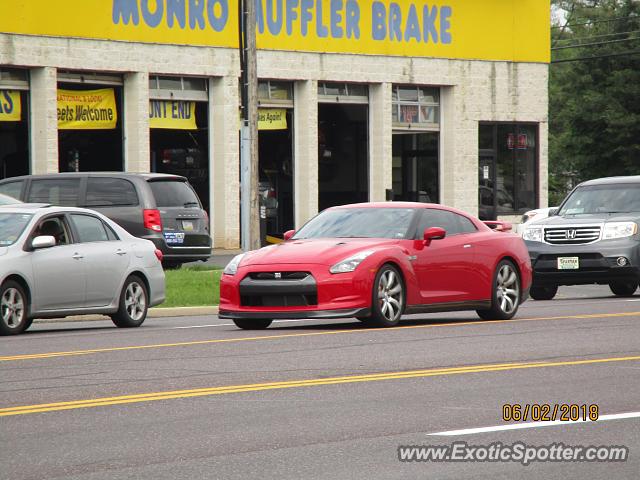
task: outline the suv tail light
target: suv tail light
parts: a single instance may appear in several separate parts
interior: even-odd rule
[[[163,258],[163,254],[161,250],[157,249],[155,249],[155,255],[160,262],[162,262]]]
[[[158,232],[162,232],[162,222],[159,210],[155,209],[143,209],[143,215],[144,227],[151,230]]]

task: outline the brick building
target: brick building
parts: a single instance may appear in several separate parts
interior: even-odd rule
[[[337,204],[386,198],[441,202],[486,218],[515,218],[525,210],[546,206],[548,110],[549,2],[537,0],[392,0],[257,0],[258,62],[260,113],[260,189],[268,199],[268,232],[274,234],[299,226],[323,208]],[[188,176],[210,213],[214,243],[218,248],[238,248],[240,238],[239,185],[239,64],[237,2],[233,0],[98,0],[89,7],[81,0],[58,2],[7,0],[0,29],[0,178],[30,173],[106,170],[175,172]],[[98,123],[103,116],[113,115],[112,122]]]

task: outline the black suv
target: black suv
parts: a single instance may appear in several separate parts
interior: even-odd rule
[[[207,260],[211,253],[211,238],[209,234],[209,219],[196,194],[184,176],[153,173],[140,174],[134,173],[110,172],[91,173],[81,172],[77,173],[63,173],[14,177],[0,181],[0,193],[31,203],[46,203],[63,206],[78,206],[96,210],[113,220],[135,236],[151,240],[164,255],[163,265],[168,268],[176,267],[185,262]]]
[[[640,223],[640,176],[599,178],[581,183],[569,194],[555,213],[547,218],[527,225],[523,233],[523,237],[529,250],[533,269],[533,282],[530,294],[533,299],[553,299],[559,285],[608,284],[615,295],[630,296],[636,291],[640,278],[640,234],[638,227]]]

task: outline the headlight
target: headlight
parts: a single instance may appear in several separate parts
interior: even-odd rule
[[[330,272],[334,274],[339,273],[345,273],[354,271],[358,266],[361,262],[374,252],[371,250],[360,252],[337,263],[330,268]]]
[[[603,239],[612,239],[628,237],[633,235],[637,233],[638,227],[636,223],[632,222],[610,222],[604,224]]]
[[[230,275],[235,275],[237,272],[238,267],[245,254],[243,252],[242,254],[236,255],[227,265],[223,270],[223,274]]]
[[[527,227],[524,232],[523,237],[524,240],[528,241],[543,242],[543,229],[540,227]]]

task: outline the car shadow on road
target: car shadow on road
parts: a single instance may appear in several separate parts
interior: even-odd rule
[[[374,327],[358,320],[352,321],[348,321],[337,323],[304,325],[296,324],[273,324],[267,329],[270,331],[281,331],[302,330],[306,331],[313,330],[324,330],[322,331],[333,330],[337,331],[344,330],[377,330],[384,331],[385,327]],[[479,318],[448,317],[446,318],[438,317],[440,318],[417,318],[403,319],[393,328],[402,327],[408,327],[428,325],[437,325],[463,323],[476,322],[480,323],[486,321]]]

